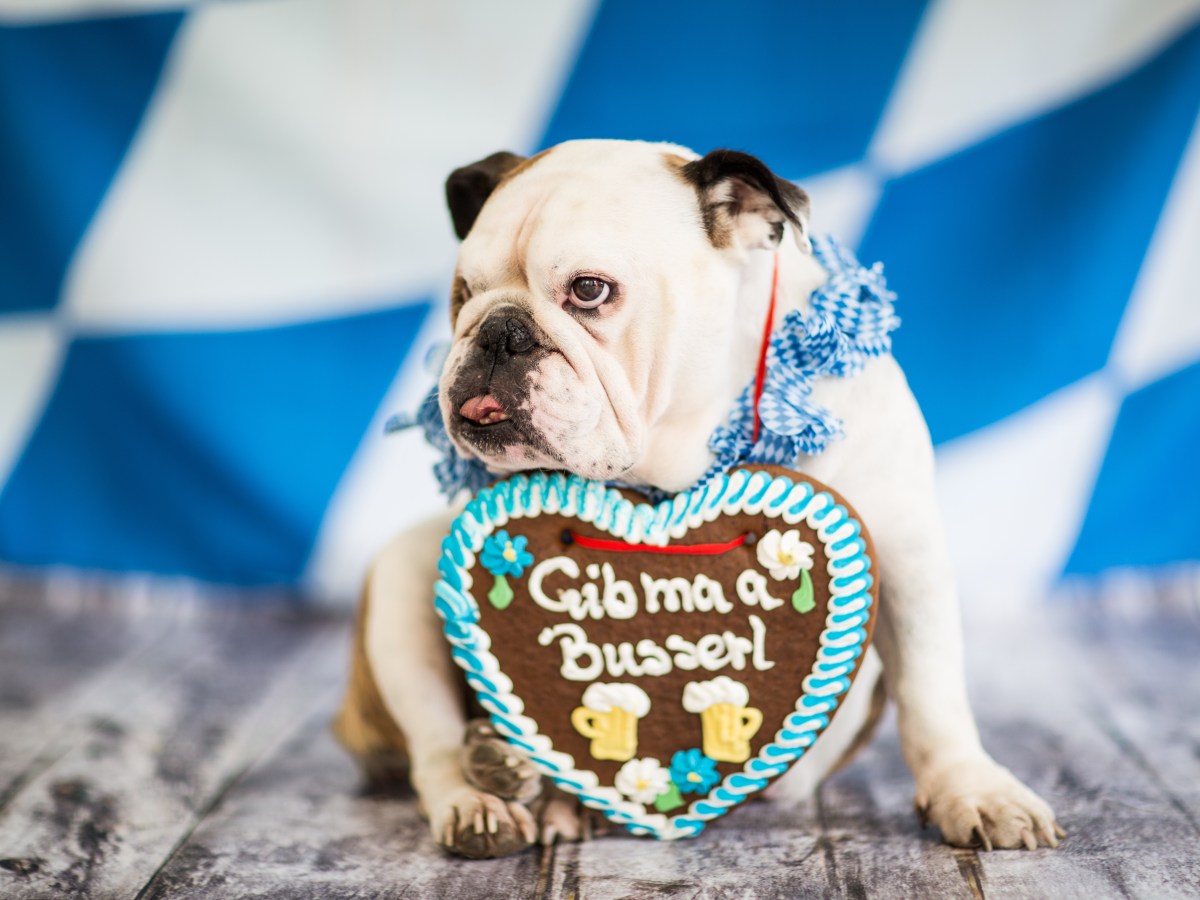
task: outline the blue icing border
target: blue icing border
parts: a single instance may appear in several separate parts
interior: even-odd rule
[[[433,599],[454,657],[498,731],[529,754],[536,767],[560,787],[632,832],[667,840],[700,834],[709,820],[724,815],[799,760],[828,725],[851,681],[849,677],[865,647],[874,580],[860,523],[827,492],[800,478],[738,470],[714,477],[702,487],[657,504],[633,503],[603,484],[560,473],[521,474],[481,490],[454,521],[442,544]],[[795,710],[787,716],[775,736],[740,771],[727,776],[704,797],[691,803],[686,814],[647,814],[642,805],[624,801],[614,788],[599,786],[593,772],[578,769],[572,756],[557,750],[523,713],[524,706],[490,650],[490,639],[479,627],[480,609],[471,591],[470,569],[486,538],[499,526],[516,519],[551,513],[589,522],[618,539],[633,536],[640,543],[665,544],[704,522],[704,517],[719,508],[732,515],[746,507],[791,525],[806,520],[824,546],[832,591],[847,591],[831,596],[813,668],[804,680]]]

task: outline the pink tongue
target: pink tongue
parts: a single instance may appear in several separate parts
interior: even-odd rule
[[[504,413],[503,407],[497,399],[489,394],[472,398],[465,402],[460,409],[460,416],[475,422],[479,422],[491,413]]]

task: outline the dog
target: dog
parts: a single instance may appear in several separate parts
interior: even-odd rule
[[[720,150],[701,156],[676,145],[599,140],[562,143],[529,159],[503,152],[452,172],[445,187],[454,228],[462,241],[450,296],[453,341],[437,391],[448,435],[462,457],[481,460],[495,476],[542,468],[671,492],[687,488],[713,464],[707,441],[754,373],[778,259],[777,319],[804,306],[826,275],[810,251],[808,196],[748,153]],[[897,362],[884,354],[852,377],[819,379],[812,399],[842,419],[845,436],[818,455],[797,458],[794,469],[835,487],[852,502],[873,533],[882,593],[873,647],[833,723],[814,746],[767,794],[787,798],[805,796],[865,740],[887,694],[896,703],[901,749],[915,780],[915,808],[951,845],[1004,848],[1055,846],[1063,835],[1049,806],[984,751],[967,701],[956,591],[934,493],[933,452],[927,427]],[[371,777],[409,777],[437,842],[466,856],[498,856],[538,841],[577,838],[586,825],[577,806],[548,790],[532,812],[526,805],[540,782],[531,765],[480,722],[468,727],[465,683],[452,662],[431,600],[440,545],[457,509],[397,536],[382,552],[369,575],[360,609],[350,686],[334,730]]]

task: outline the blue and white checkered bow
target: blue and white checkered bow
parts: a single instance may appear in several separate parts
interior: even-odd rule
[[[832,237],[824,236],[813,240],[813,253],[829,274],[828,280],[811,294],[808,311],[791,310],[772,334],[768,351],[765,383],[759,405],[760,433],[754,440],[754,381],[747,385],[738,398],[725,425],[717,427],[707,445],[716,458],[698,485],[742,462],[793,466],[800,454],[820,454],[832,439],[842,436],[842,423],[829,411],[810,401],[815,379],[822,376],[844,377],[860,370],[868,358],[891,352],[891,333],[901,322],[894,312],[894,293],[887,289],[879,262],[867,270]]]

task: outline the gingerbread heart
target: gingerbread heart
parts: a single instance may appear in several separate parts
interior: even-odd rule
[[[805,754],[832,719],[864,656],[876,607],[869,536],[843,500],[819,483],[775,466],[736,470],[654,506],[600,483],[558,473],[525,474],[497,483],[472,499],[443,542],[435,600],[456,660],[499,733],[525,752],[553,783],[633,832],[668,839],[696,835],[711,821],[763,789]]]

